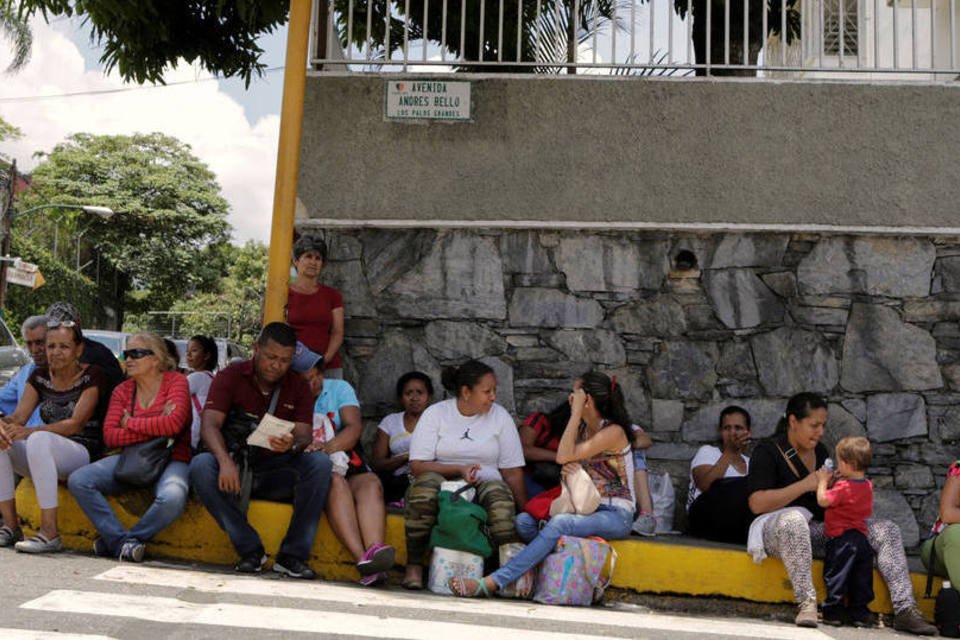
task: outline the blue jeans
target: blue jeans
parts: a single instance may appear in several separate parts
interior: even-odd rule
[[[130,486],[117,482],[114,478],[114,471],[120,456],[110,456],[75,470],[68,479],[68,487],[81,508],[95,527],[112,555],[116,555],[124,542],[132,538],[142,542],[148,541],[177,519],[184,510],[189,490],[188,477],[189,467],[185,462],[170,461],[154,487],[155,500],[132,529],[126,530],[115,515],[105,496],[120,494],[131,490]]]
[[[296,454],[286,453],[256,460],[253,464],[253,473],[258,490],[273,493],[292,489],[293,514],[279,552],[303,561],[309,558],[329,489],[332,464],[328,456],[322,452]],[[194,457],[190,465],[190,479],[195,492],[222,529],[226,531],[235,549],[241,558],[264,551],[260,537],[249,523],[235,496],[221,492],[218,485],[219,465],[212,453],[202,453]]]
[[[633,519],[633,513],[625,509],[601,504],[594,513],[587,515],[561,514],[553,516],[542,529],[538,529],[538,522],[529,514],[524,511],[515,518],[517,533],[527,546],[507,563],[491,575],[499,590],[513,583],[527,571],[537,565],[553,552],[560,537],[564,535],[580,537],[598,536],[609,540],[625,538],[630,535]]]

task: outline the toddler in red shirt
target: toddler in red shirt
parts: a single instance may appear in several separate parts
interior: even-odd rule
[[[819,505],[825,508],[824,531],[827,537],[823,576],[827,587],[827,597],[822,607],[823,623],[838,626],[848,623],[858,627],[871,626],[873,619],[866,605],[874,598],[873,585],[874,552],[867,538],[866,520],[873,514],[873,491],[871,482],[864,476],[873,456],[869,441],[863,437],[844,437],[836,445],[837,473],[838,479],[828,488],[834,473],[824,468],[818,470],[817,498]]]

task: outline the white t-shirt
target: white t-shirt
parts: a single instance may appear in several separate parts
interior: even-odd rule
[[[702,493],[693,479],[692,470],[699,466],[712,466],[717,463],[722,456],[722,451],[719,447],[712,445],[702,445],[691,461],[690,466],[689,493],[686,508],[688,510],[697,497]],[[723,478],[742,477],[747,473],[740,473],[733,465],[727,465]],[[749,457],[745,455],[741,454],[742,459],[749,469]]]
[[[459,412],[456,399],[449,399],[430,406],[424,411],[412,436],[410,448],[410,460],[434,461],[451,464],[480,464],[481,468],[477,478],[481,481],[502,479],[499,469],[523,467],[525,463],[517,426],[507,411],[498,404],[494,404],[488,413],[467,417]]]
[[[389,452],[391,456],[397,456],[409,452],[412,439],[412,434],[406,430],[403,417],[405,412],[400,412],[390,414],[383,418],[378,427],[378,429],[386,434],[389,440]],[[400,476],[407,474],[409,471],[409,464],[405,464],[394,471],[393,475]]]
[[[206,402],[209,390],[213,380],[214,374],[208,371],[195,371],[187,376],[191,402],[193,422],[191,428],[191,446],[195,449],[198,445],[200,436],[201,418],[201,411]]]

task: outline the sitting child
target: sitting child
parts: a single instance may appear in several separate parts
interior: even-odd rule
[[[873,491],[871,482],[864,476],[872,457],[870,442],[864,437],[844,437],[836,445],[837,473],[839,479],[828,489],[828,484],[834,475],[826,466],[818,471],[817,501],[825,509],[824,532],[827,537],[823,576],[827,587],[827,597],[822,607],[823,623],[836,626],[849,623],[857,627],[872,626],[873,618],[866,606],[874,598],[873,583],[874,552],[867,538],[866,520],[873,514]]]

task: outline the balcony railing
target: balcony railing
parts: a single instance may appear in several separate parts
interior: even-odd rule
[[[559,73],[684,76],[691,75],[922,80],[951,81],[959,76],[957,0],[333,0],[314,4],[315,45],[311,64],[331,70],[370,71]]]

